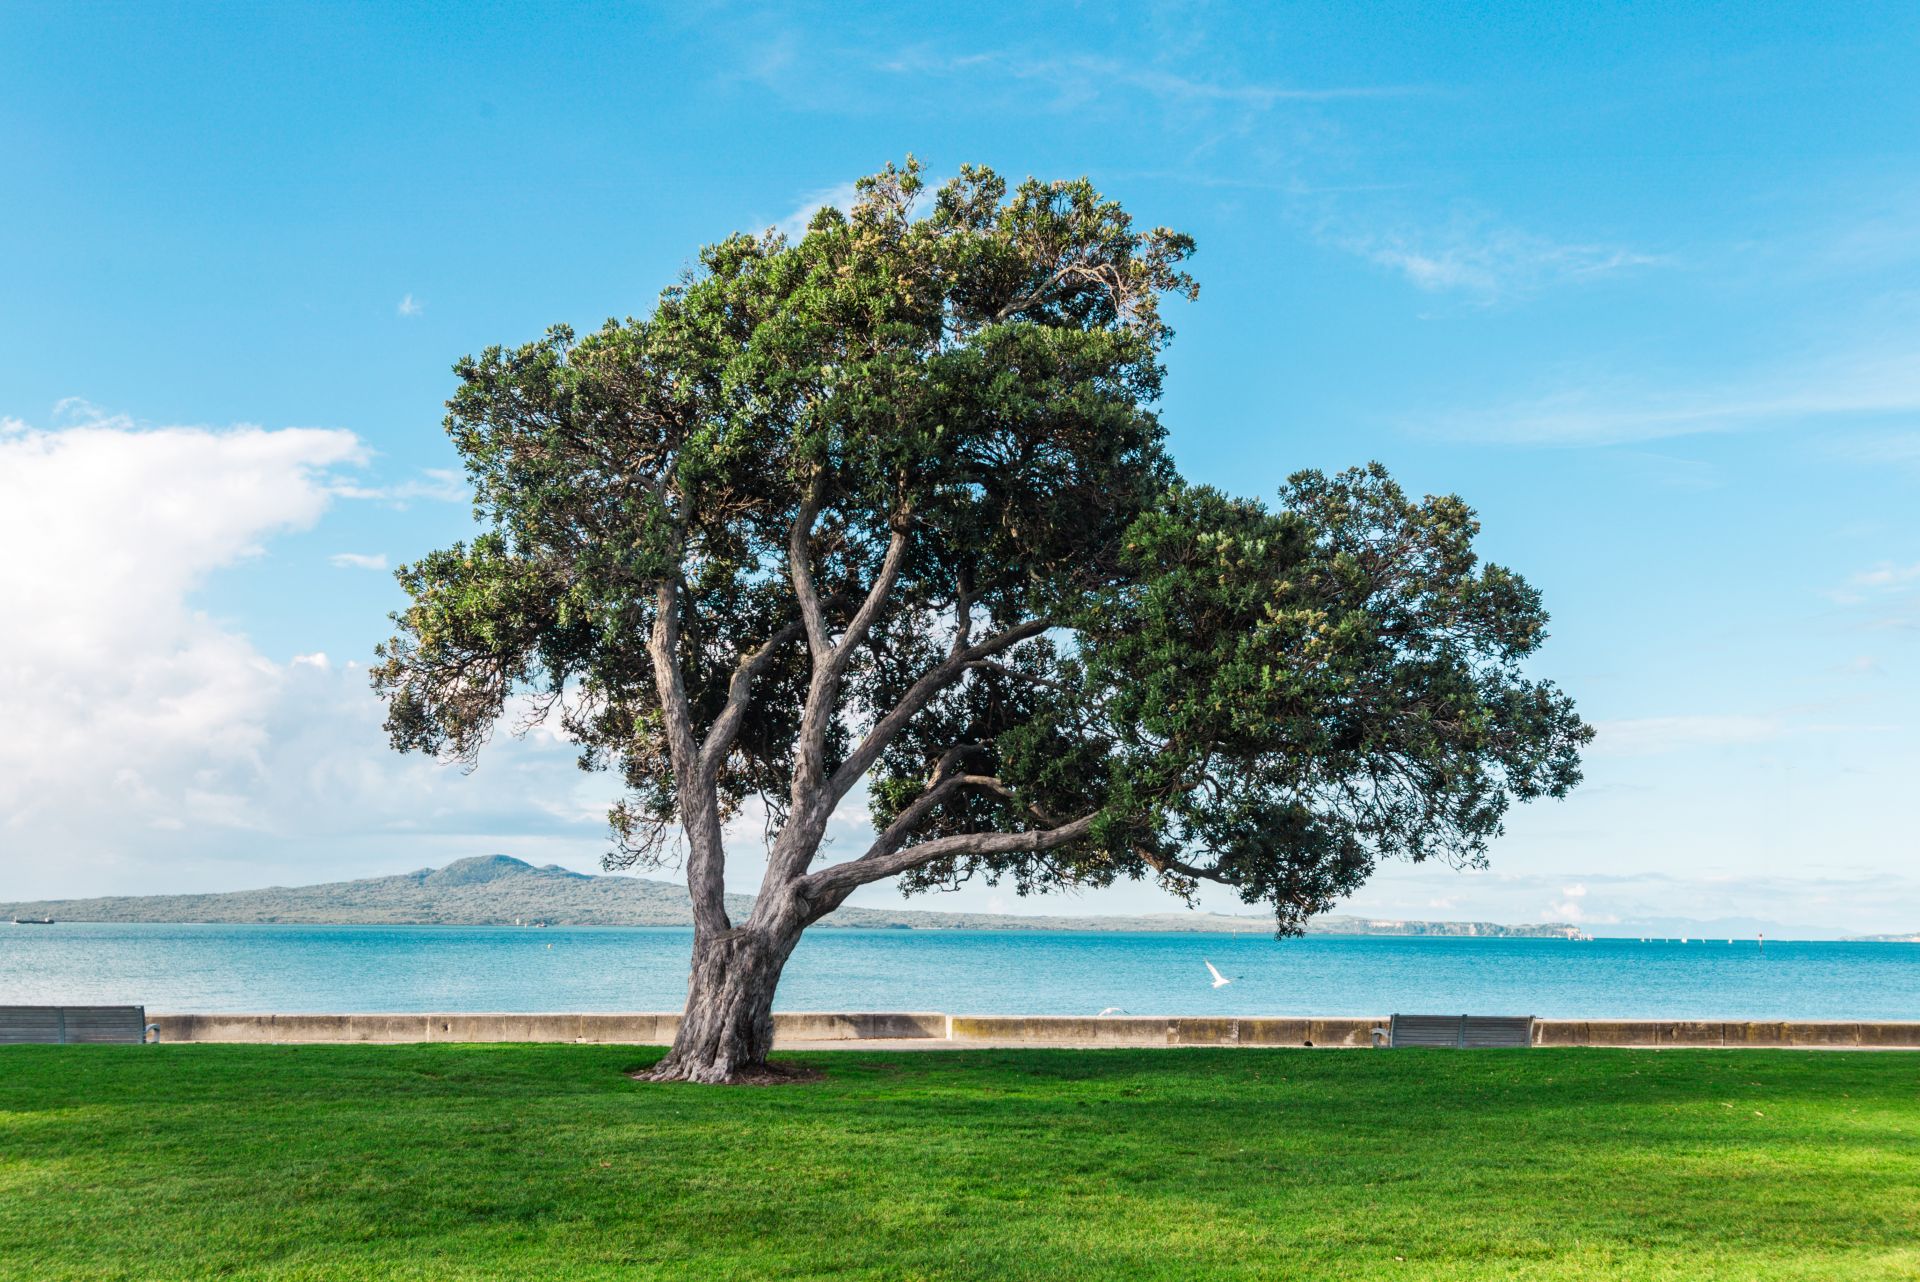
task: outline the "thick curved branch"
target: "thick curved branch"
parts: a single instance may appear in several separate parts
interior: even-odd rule
[[[819,870],[800,880],[797,887],[810,900],[835,899],[863,885],[882,880],[945,858],[1047,851],[1084,837],[1093,827],[1097,811],[1050,829],[1013,833],[973,833],[948,835],[879,855],[879,843],[860,858]]]
[[[898,849],[932,810],[953,793],[964,787],[978,786],[1007,796],[1009,792],[1001,781],[992,776],[936,773],[935,782],[913,802],[898,814],[861,858],[868,859],[882,857]],[[942,772],[947,760],[957,760],[958,756],[951,751],[943,761]]]
[[[1159,873],[1199,880],[1206,880],[1229,886],[1237,884],[1230,878],[1216,869],[1206,869],[1169,857],[1161,856],[1143,848],[1135,847],[1135,852],[1147,866]]]
[[[873,725],[829,781],[830,796],[836,804],[862,778],[891,740],[938,693],[964,674],[969,665],[1046,632],[1055,625],[1052,620],[1043,618],[1022,623],[957,652],[919,678],[896,705]]]
[[[817,664],[823,661],[831,649],[826,630],[825,614],[813,577],[810,546],[813,526],[818,515],[821,492],[820,483],[816,478],[790,526],[788,554],[790,574],[809,645]]]
[[[892,532],[880,571],[862,604],[833,648],[830,666],[836,678],[843,672],[855,649],[866,636],[893,589],[905,562],[910,539],[903,525]]]
[[[750,654],[743,657],[730,681],[726,705],[715,719],[700,750],[699,767],[701,778],[709,783],[715,780],[737,736],[746,712],[752,704],[752,684],[776,659],[780,650],[800,638],[805,631],[805,624],[797,621],[782,628]]]

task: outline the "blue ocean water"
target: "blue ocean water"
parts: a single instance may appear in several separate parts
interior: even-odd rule
[[[1092,1014],[1113,1006],[1134,1014],[1377,1015],[1395,1011],[1528,1013],[1548,1017],[1920,1019],[1920,945],[1820,942],[1690,941],[1317,937],[1278,941],[1262,936],[832,929],[810,932],[787,967],[776,1007],[791,1010],[922,1010],[985,1014]],[[0,1004],[140,1003],[155,1011],[677,1011],[684,999],[691,932],[685,929],[336,926],[63,924],[0,927]],[[1218,990],[1208,984],[1206,959],[1236,981]]]

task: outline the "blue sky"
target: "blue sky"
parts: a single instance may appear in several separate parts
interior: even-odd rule
[[[1543,588],[1556,623],[1542,662],[1602,728],[1580,796],[1517,816],[1486,874],[1389,868],[1353,905],[1376,915],[1578,920],[1627,933],[1655,917],[1755,919],[1832,932],[1920,930],[1911,798],[1920,749],[1920,86],[1920,11],[1908,6],[1518,6],[1463,14],[1456,5],[700,7],[567,14],[558,7],[11,5],[0,12],[0,527],[11,565],[0,573],[0,896],[221,888],[387,872],[494,849],[591,869],[602,847],[602,786],[577,774],[551,738],[503,743],[471,778],[388,755],[360,672],[398,592],[380,571],[464,532],[439,419],[454,358],[488,344],[643,311],[707,239],[793,220],[887,160],[917,153],[938,176],[969,160],[1040,177],[1090,176],[1144,219],[1194,233],[1201,300],[1177,308],[1165,419],[1190,477],[1268,495],[1291,469],[1383,460],[1410,489],[1461,492],[1483,513],[1486,549]],[[1139,888],[1079,900],[1086,911],[1159,907]],[[929,906],[997,907],[1007,898],[983,887]]]

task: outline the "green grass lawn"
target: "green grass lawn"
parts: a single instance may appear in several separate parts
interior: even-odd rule
[[[842,1278],[1114,1279],[1281,1278],[1920,1278],[1920,1057],[1897,1053],[1681,1052],[1051,1051],[810,1055],[825,1077],[799,1086],[724,1089],[636,1084],[621,1074],[658,1052],[574,1046],[0,1048],[0,1278]]]

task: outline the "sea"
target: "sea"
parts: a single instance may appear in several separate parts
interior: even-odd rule
[[[1383,1015],[1396,1012],[1529,1014],[1551,1018],[1826,1019],[1920,1020],[1920,945],[1727,939],[1653,940],[1323,936],[1278,940],[1266,936],[1170,933],[869,930],[835,928],[810,931],[789,961],[775,1009],[830,1011],[912,1010],[967,1014]],[[56,924],[0,926],[0,1004],[141,1004],[153,1012],[672,1011],[684,1001],[692,935],[687,928]],[[1233,982],[1213,987],[1208,961]]]

